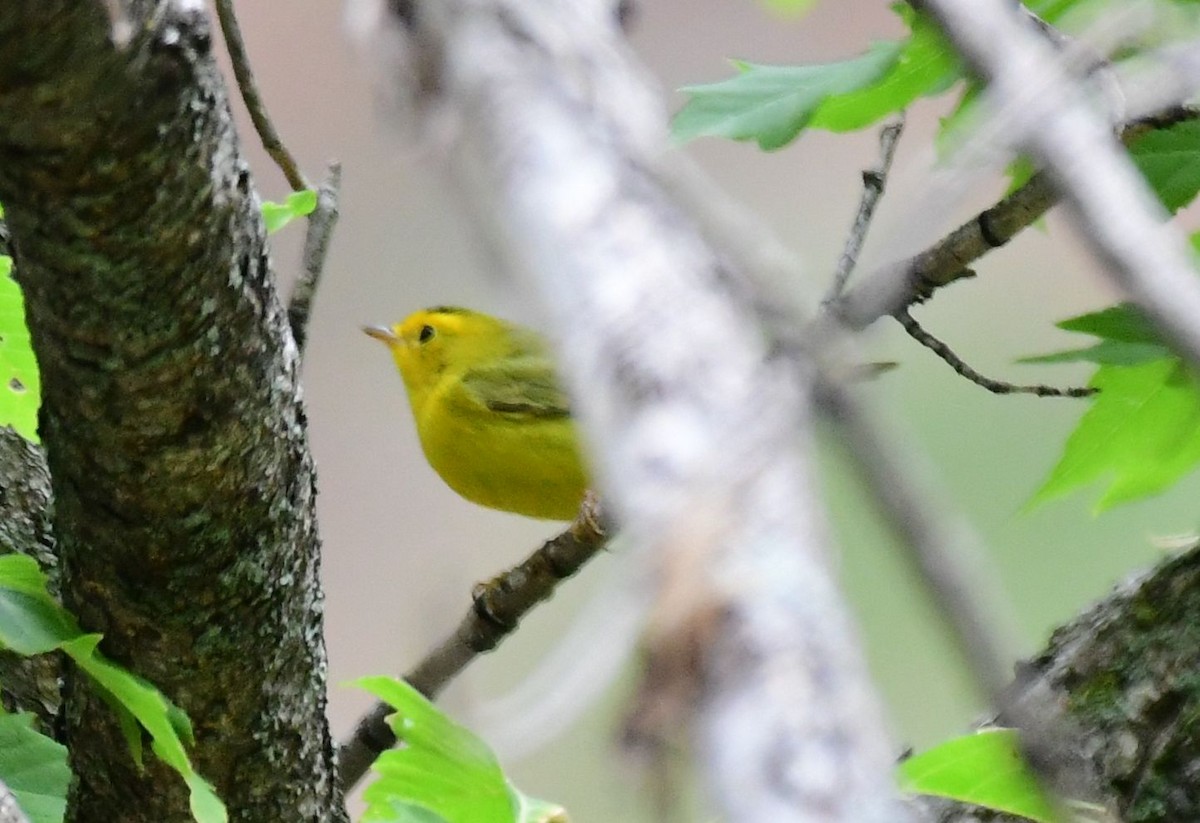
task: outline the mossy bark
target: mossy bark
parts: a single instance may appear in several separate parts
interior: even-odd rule
[[[155,684],[189,713],[196,731],[195,765],[228,804],[233,820],[344,820],[325,716],[325,668],[314,500],[316,487],[298,381],[298,357],[275,288],[256,196],[239,151],[202,4],[178,2],[54,2],[26,0],[0,6],[0,188],[43,386],[40,423],[54,494],[53,528],[61,563],[63,600],[88,630],[104,633],[102,651]],[[75,678],[67,700],[67,733],[75,777],[68,816],[74,820],[168,821],[190,819],[183,781],[152,759],[143,772],[131,759],[112,713],[82,678]]]
[[[1200,548],[1195,548],[1127,581],[1067,625],[1055,630],[1045,650],[1020,667],[1016,689],[1057,695],[1075,729],[1071,750],[1089,770],[1097,800],[1107,806],[1114,818],[1131,823],[1173,823],[1200,820]],[[933,801],[924,804],[932,819],[947,823],[1020,820],[967,806]]]

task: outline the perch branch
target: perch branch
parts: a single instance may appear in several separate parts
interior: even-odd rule
[[[472,605],[456,630],[405,675],[405,680],[431,700],[477,656],[494,649],[517,628],[519,623],[532,609],[552,596],[560,583],[574,575],[607,545],[608,530],[597,501],[589,495],[576,521],[566,530],[544,544],[521,563],[476,588]],[[342,784],[347,791],[358,782],[378,755],[395,745],[397,739],[385,720],[392,711],[386,704],[378,703],[359,722],[351,736],[339,749],[339,771]]]

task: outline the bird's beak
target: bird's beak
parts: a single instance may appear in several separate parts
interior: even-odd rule
[[[400,344],[403,340],[389,328],[384,326],[363,326],[362,331],[369,336],[378,340],[390,346]]]

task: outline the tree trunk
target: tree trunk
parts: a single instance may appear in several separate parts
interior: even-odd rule
[[[0,188],[43,386],[39,428],[51,473],[63,599],[86,630],[104,633],[103,652],[157,685],[190,715],[196,732],[195,765],[228,804],[233,820],[344,820],[325,717],[325,666],[312,467],[298,385],[298,356],[277,296],[250,174],[240,155],[225,92],[211,54],[212,34],[201,4],[178,2],[52,2],[29,0],[0,7]],[[67,728],[74,774],[69,816],[76,820],[188,820],[187,792],[181,780],[152,758],[143,772],[129,754],[112,712],[82,678],[72,678],[67,698]]]

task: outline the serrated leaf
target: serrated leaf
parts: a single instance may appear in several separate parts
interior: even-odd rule
[[[899,6],[902,15],[910,25],[911,35],[903,44],[895,64],[881,80],[864,88],[846,93],[832,95],[821,104],[808,125],[836,132],[854,131],[864,128],[906,108],[918,98],[942,94],[961,78],[958,60],[954,52],[946,43],[938,28],[925,18],[912,16],[905,6]]]
[[[1129,149],[1134,161],[1165,207],[1173,213],[1190,203],[1200,191],[1200,122],[1186,120],[1166,128],[1152,130],[1135,141]]]
[[[40,401],[40,377],[26,325],[23,297],[19,287],[12,277],[12,258],[0,254],[0,425],[7,425],[32,442],[38,442],[37,427],[37,414]]]
[[[852,92],[879,81],[898,61],[901,48],[898,43],[876,43],[860,57],[834,63],[800,66],[777,66],[734,62],[740,73],[729,79],[712,84],[691,86],[680,89],[691,98],[672,120],[672,132],[676,140],[687,141],[702,136],[718,136],[738,140],[755,140],[763,150],[770,151],[787,145],[807,126],[821,104],[832,95]]]
[[[1027,767],[1020,752],[1018,734],[1012,729],[986,729],[973,734],[949,740],[925,752],[906,759],[898,768],[898,779],[901,790],[909,793],[939,796],[1029,818],[1040,823],[1056,823],[1061,819]]]
[[[1064,454],[1029,504],[1036,505],[1102,478],[1109,482],[1096,507],[1101,511],[1117,504],[1161,492],[1200,463],[1200,387],[1178,358],[1169,357],[1131,366],[1101,365],[1089,384],[1100,390],[1066,443]]]
[[[184,747],[184,740],[179,731],[179,710],[158,690],[142,678],[110,662],[97,652],[100,635],[91,634],[80,636],[60,646],[92,680],[124,707],[150,736],[152,749],[159,758],[182,776],[190,791],[190,805],[194,819],[201,823],[225,823],[228,819],[226,809],[209,784],[194,771]]]
[[[380,755],[371,768],[379,777],[362,793],[368,807],[363,817],[364,823],[417,820],[411,807],[415,806],[439,816],[449,823],[473,823],[481,820],[490,823],[564,823],[567,819],[562,807],[524,796],[508,781],[490,749],[473,733],[451,720],[408,684],[388,677],[366,677],[355,682],[397,710],[387,721],[404,745]]]
[[[66,796],[71,776],[65,747],[35,730],[32,713],[0,714],[0,778],[12,793],[23,811],[32,823],[62,823],[66,809]]]
[[[916,98],[944,91],[958,76],[956,60],[933,25],[907,12],[901,12],[913,32],[906,41],[876,43],[860,56],[830,63],[792,66],[771,66],[735,61],[740,74],[723,81],[681,89],[691,97],[674,119],[672,128],[675,139],[685,141],[702,136],[719,136],[737,140],[754,140],[766,151],[787,146],[806,126],[839,132],[860,129],[906,107]]]
[[[290,193],[283,203],[264,201],[260,207],[268,234],[276,232],[294,219],[308,215],[314,210],[317,204],[317,194],[315,190],[305,189],[301,191]]]

